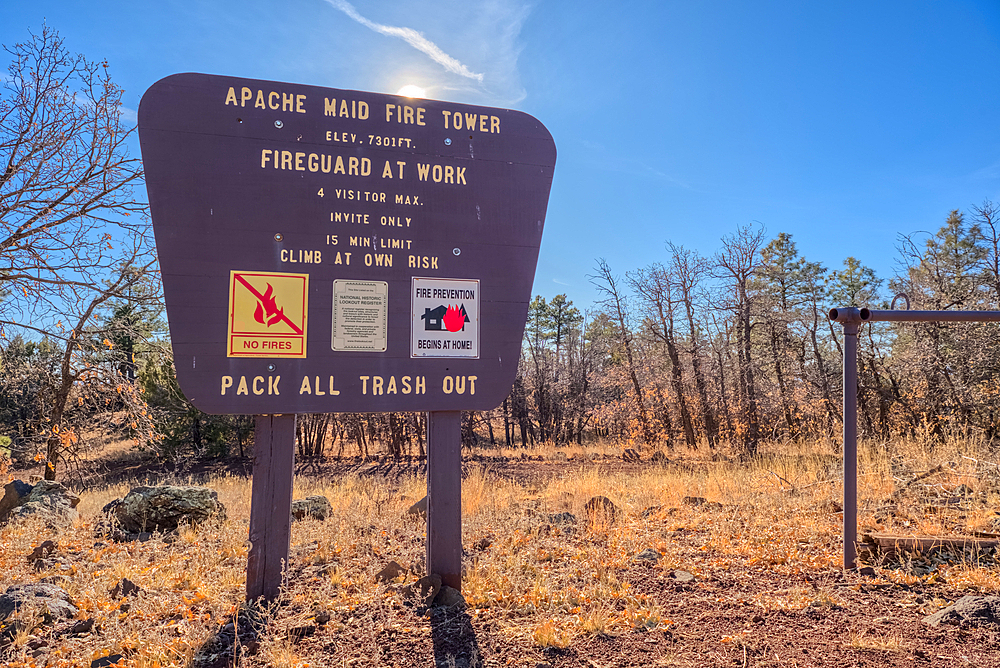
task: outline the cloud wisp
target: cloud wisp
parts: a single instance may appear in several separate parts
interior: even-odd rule
[[[419,32],[410,28],[389,26],[373,22],[358,13],[354,6],[345,0],[326,0],[326,2],[360,24],[378,33],[388,36],[400,38],[416,49],[422,52],[450,72],[475,81],[482,83],[484,79],[484,74],[472,72],[461,62],[447,54]]]

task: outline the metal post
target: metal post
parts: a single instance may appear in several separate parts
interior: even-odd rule
[[[843,567],[848,570],[856,567],[857,508],[857,351],[859,324],[853,321],[843,322],[844,344],[843,377],[843,471],[844,475],[843,498]]]
[[[829,311],[829,319],[842,323],[844,333],[843,394],[844,518],[843,532],[844,548],[843,564],[845,569],[855,568],[856,564],[857,506],[857,344],[859,325],[866,322],[1000,322],[1000,311],[943,311],[877,310],[865,308],[836,308]]]
[[[443,584],[460,590],[462,567],[461,502],[461,411],[439,411],[427,413],[427,524],[426,557],[427,573],[440,575]]]
[[[251,545],[248,557],[246,591],[247,600],[262,598],[270,602],[277,597],[280,589],[283,568],[288,562],[290,534],[290,516],[294,465],[296,416],[292,414],[279,415],[255,415],[255,440],[249,537]]]
[[[856,568],[857,507],[857,358],[859,325],[865,320],[864,314],[868,309],[848,308],[840,308],[829,311],[829,318],[842,324],[844,333],[843,362],[843,472],[844,476],[843,491],[843,566],[846,570]]]

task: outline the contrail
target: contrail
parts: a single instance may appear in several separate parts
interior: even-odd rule
[[[471,72],[464,64],[443,52],[439,47],[418,32],[410,28],[398,27],[382,25],[369,20],[358,13],[354,6],[345,0],[325,0],[332,6],[341,11],[357,22],[380,34],[401,38],[413,47],[429,56],[433,60],[449,71],[482,83],[484,74]]]

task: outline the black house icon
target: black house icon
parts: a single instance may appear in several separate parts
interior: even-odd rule
[[[425,308],[425,313],[421,317],[425,322],[425,331],[448,331],[443,323],[443,319],[448,310],[448,306],[442,305],[433,309]],[[470,320],[463,303],[460,307],[459,310],[467,324]],[[465,328],[463,323],[462,331]]]

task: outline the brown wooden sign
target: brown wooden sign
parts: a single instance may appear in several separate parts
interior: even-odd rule
[[[555,143],[541,122],[520,112],[362,92],[198,74],[177,74],[157,82],[143,96],[139,112],[140,139],[178,379],[184,392],[197,407],[212,414],[484,410],[496,407],[508,393],[515,375],[555,161]]]

